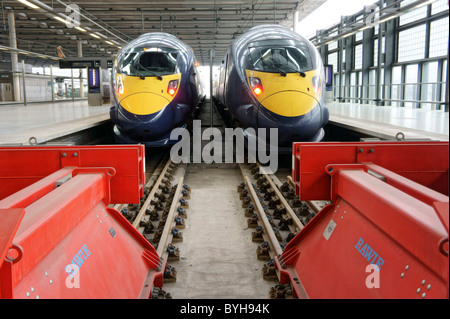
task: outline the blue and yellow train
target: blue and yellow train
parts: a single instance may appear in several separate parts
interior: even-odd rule
[[[172,129],[179,127],[184,127],[202,98],[202,91],[199,81],[196,68],[196,59],[192,50],[189,46],[172,35],[160,32],[144,34],[127,44],[119,53],[113,67],[111,82],[111,101],[110,116],[114,126],[114,131],[117,143],[143,143],[149,146],[165,146],[177,142],[169,139]]]
[[[324,128],[329,118],[329,110],[324,104],[325,95],[324,68],[320,55],[316,48],[305,38],[285,27],[278,25],[262,25],[253,28],[236,39],[229,47],[220,67],[220,72],[215,82],[213,97],[218,110],[223,116],[231,115],[231,119],[243,128],[278,128],[278,146],[289,146],[294,141],[320,141],[324,136]]]

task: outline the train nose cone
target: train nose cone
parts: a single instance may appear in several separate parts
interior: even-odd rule
[[[142,93],[137,93],[130,95],[122,100],[120,103],[122,107],[132,114],[141,115],[148,115],[153,114],[159,111],[169,104],[171,102],[164,97],[158,94],[147,92]]]
[[[271,95],[264,99],[261,103],[264,107],[278,115],[289,117],[295,117],[303,115],[309,113],[319,102],[312,96],[306,93],[301,92],[291,90],[293,91],[281,91],[277,93]]]

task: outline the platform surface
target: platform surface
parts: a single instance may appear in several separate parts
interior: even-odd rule
[[[43,103],[30,104],[26,106],[20,105],[0,105],[0,144],[16,144],[29,145],[29,139],[34,136],[39,144],[40,143],[82,130],[109,121],[109,103],[102,106],[89,106],[86,99],[73,102]],[[397,107],[383,107],[363,104],[341,103],[334,102],[327,104],[330,111],[330,123],[336,125],[369,134],[385,139],[394,139],[397,133],[402,132],[406,139],[418,139],[449,140],[449,112],[435,111]]]
[[[378,106],[362,104],[342,103],[333,102],[326,105],[330,111],[330,123],[347,128],[377,136],[384,139],[388,139],[395,138],[397,133],[402,132],[406,139],[428,139],[449,141],[449,113],[442,111],[432,111],[428,110],[399,107]]]
[[[96,125],[109,121],[109,103],[102,106],[88,106],[88,100],[73,101],[75,102],[42,103],[30,104],[26,106],[20,105],[0,105],[0,144],[16,144],[29,145],[29,138],[35,137],[38,144],[82,130],[87,129]]]

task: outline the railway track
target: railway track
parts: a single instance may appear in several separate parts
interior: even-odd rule
[[[190,198],[190,188],[184,184],[184,176],[186,169],[186,165],[179,165],[172,163],[170,159],[164,158],[159,163],[153,173],[144,187],[144,197],[139,204],[120,204],[114,206],[155,248],[163,266],[165,262],[164,276],[163,274],[164,283],[171,282],[175,282],[177,278],[177,271],[172,262],[180,260],[180,251],[175,244],[183,240],[184,219],[187,218],[188,199]],[[151,289],[153,298],[164,299],[168,299],[172,298],[171,294],[160,288],[156,287],[148,287],[142,294]]]
[[[250,218],[247,221],[248,226],[255,229],[252,233],[252,241],[260,244],[256,250],[257,258],[265,262],[262,267],[262,277],[266,280],[280,281],[280,275],[275,266],[274,258],[281,255],[285,246],[315,215],[327,203],[318,201],[310,202],[302,202],[295,195],[292,180],[288,177],[288,181],[283,183],[274,175],[260,173],[259,164],[238,164],[244,180],[237,188],[242,202],[242,206],[245,210],[245,216]],[[273,299],[284,298],[292,298],[292,288],[289,283],[285,285],[277,284],[269,290],[269,298]]]
[[[177,245],[182,242],[191,190],[185,183],[185,177],[187,170],[191,173],[190,178],[196,176],[199,167],[192,164],[175,165],[167,157],[163,157],[147,171],[154,172],[147,177],[148,181],[144,187],[144,197],[139,204],[127,204],[114,206],[156,249],[159,256],[165,262],[164,279],[164,289],[174,290],[183,297],[187,272],[195,271],[194,266],[181,263],[182,267],[183,278],[180,289],[172,284],[177,281],[177,271],[175,267],[180,259],[196,260],[196,256],[190,256],[198,247],[192,247],[188,244],[198,241],[192,238],[190,243],[183,243],[182,247],[185,251],[183,257]],[[250,232],[252,242],[257,243],[256,256],[261,263],[262,281],[279,283],[279,274],[275,267],[274,258],[282,253],[285,246],[306,224],[321,208],[322,203],[301,202],[295,196],[293,185],[289,181],[289,176],[283,184],[275,175],[259,174],[259,164],[238,164],[241,177],[243,181],[238,187],[239,196],[242,201],[242,209],[236,208],[236,214],[244,214],[245,225],[240,226]],[[269,290],[269,298],[292,298],[292,288],[288,285],[275,284]],[[172,298],[171,294],[160,288],[152,287],[152,297],[157,298]],[[198,219],[187,225],[189,237],[198,235]],[[222,244],[226,247],[227,243],[222,241],[218,241],[217,249],[223,249]],[[215,181],[216,176],[208,176],[208,172],[202,176]],[[218,167],[215,172],[223,172]],[[239,241],[246,241],[243,237]]]

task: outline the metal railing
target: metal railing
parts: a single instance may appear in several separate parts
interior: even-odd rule
[[[339,94],[339,87],[334,87],[334,99],[339,102],[354,101],[358,103],[375,103],[380,102],[384,105],[389,106],[408,106],[410,105],[415,108],[421,108],[425,105],[431,109],[439,110],[443,105],[447,110],[449,101],[445,101],[446,82],[423,82],[421,83],[411,83],[385,84],[378,87],[379,91],[379,99],[376,98],[376,92],[377,86],[373,84],[367,85],[352,85],[344,87],[342,94]]]
[[[86,99],[88,94],[87,91],[87,79],[83,77],[74,77],[72,72],[71,77],[65,76],[54,76],[51,71],[51,75],[46,74],[28,73],[24,71],[10,73],[13,78],[15,74],[19,78],[20,88],[20,98],[13,96],[8,99],[6,99],[0,95],[2,104],[16,104],[18,103],[26,105],[29,103],[38,102],[49,102],[53,103],[59,101],[75,101],[75,99]]]

